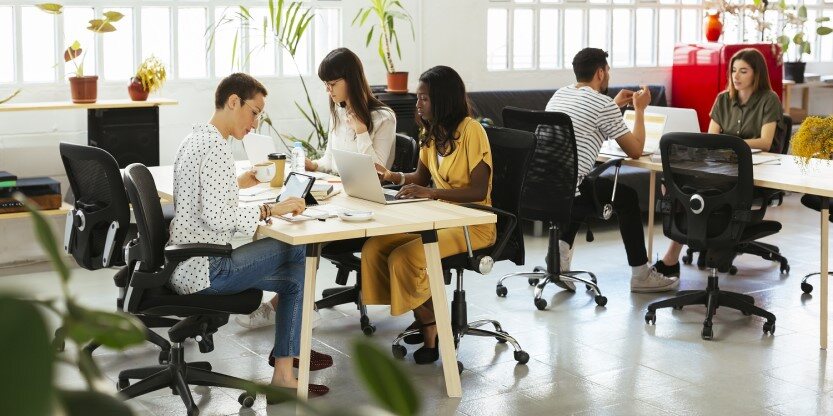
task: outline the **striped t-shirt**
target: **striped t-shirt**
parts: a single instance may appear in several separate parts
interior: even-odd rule
[[[578,184],[594,166],[604,140],[609,139],[618,139],[630,131],[624,121],[620,110],[611,97],[600,93],[588,86],[577,88],[573,84],[557,90],[546,106],[546,111],[563,112],[571,118],[576,139],[578,163]]]

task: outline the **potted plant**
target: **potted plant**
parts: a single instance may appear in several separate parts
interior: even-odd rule
[[[149,94],[159,89],[164,83],[166,79],[166,69],[159,59],[152,55],[142,62],[137,71],[135,76],[131,78],[128,87],[128,93],[133,101],[143,101],[147,100]]]
[[[397,57],[401,60],[401,52],[398,35],[395,28],[395,20],[407,21],[410,25],[412,36],[415,40],[412,18],[399,0],[370,0],[372,6],[360,9],[352,21],[353,25],[363,26],[372,12],[377,19],[376,23],[372,24],[366,36],[366,47],[373,40],[374,32],[378,35],[378,52],[387,70],[387,91],[394,93],[407,93],[407,84],[408,72],[396,71],[392,57],[391,48],[395,47]]]
[[[801,159],[805,166],[810,163],[810,159],[815,158],[828,160],[833,159],[833,116],[829,116],[825,118],[814,116],[810,116],[803,121],[799,129],[790,141],[791,153]]]
[[[782,14],[782,19],[781,34],[776,38],[782,49],[782,53],[787,53],[791,44],[794,45],[792,56],[793,55],[794,60],[785,62],[785,78],[800,83],[804,83],[804,74],[806,63],[802,61],[803,54],[811,54],[811,44],[806,38],[805,29],[805,25],[808,19],[806,6],[802,5],[797,7],[793,6],[787,7],[783,0],[779,4],[778,8]],[[816,26],[816,35],[823,36],[830,34],[833,29],[822,24],[831,20],[829,16],[815,18]],[[790,33],[792,37],[788,35],[787,31],[788,27]]]
[[[69,76],[72,100],[75,103],[94,103],[97,99],[97,84],[98,76],[94,75],[90,76],[84,76],[84,59],[86,54],[82,49],[79,41],[75,40],[64,52],[63,56],[64,62],[72,62],[75,67],[74,76]],[[120,20],[123,16],[121,13],[113,11],[106,11],[101,18],[90,20],[87,29],[95,33],[103,33],[112,32],[117,29],[111,24]],[[44,3],[35,5],[41,10],[51,14],[62,14],[63,5],[52,3]]]

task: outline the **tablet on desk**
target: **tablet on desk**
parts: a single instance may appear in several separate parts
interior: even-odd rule
[[[285,181],[283,191],[278,197],[277,202],[281,202],[290,197],[299,197],[297,198],[305,199],[309,193],[315,180],[316,179],[311,176],[295,172],[291,172]]]

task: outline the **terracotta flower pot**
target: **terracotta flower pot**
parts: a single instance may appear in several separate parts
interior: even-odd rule
[[[71,95],[73,103],[95,103],[97,99],[97,84],[98,76],[83,76],[79,77],[69,77],[71,91]]]
[[[709,13],[706,17],[704,24],[704,32],[706,39],[710,42],[717,42],[720,37],[722,33],[723,25],[720,19],[720,13],[718,12],[716,13]]]
[[[132,77],[128,86],[128,92],[132,101],[146,101],[150,92],[145,91],[142,84],[140,80],[134,77]]]
[[[408,72],[396,72],[392,73],[387,73],[387,92],[391,93],[395,93],[404,94],[408,92]]]

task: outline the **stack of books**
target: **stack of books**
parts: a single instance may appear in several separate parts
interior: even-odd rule
[[[58,209],[61,205],[61,200],[60,183],[54,179],[46,177],[24,178],[18,178],[17,176],[5,171],[0,171],[0,214],[4,213],[19,212],[25,211],[24,204],[13,197],[14,193],[18,191],[22,193],[35,203],[42,209]]]
[[[333,184],[327,182],[321,181],[316,181],[310,190],[310,194],[317,200],[320,201],[325,200],[336,194],[340,191],[340,187],[338,188],[334,187]]]

